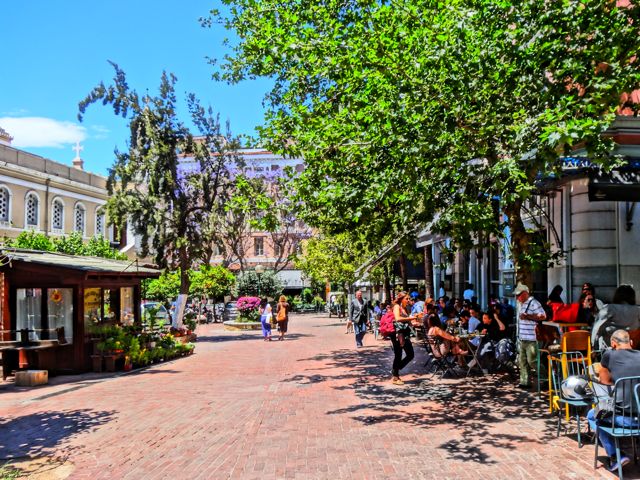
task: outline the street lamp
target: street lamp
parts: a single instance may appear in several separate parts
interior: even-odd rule
[[[260,297],[261,277],[261,276],[265,271],[265,267],[260,264],[256,266],[254,271],[255,271],[257,277],[258,285],[258,297]]]

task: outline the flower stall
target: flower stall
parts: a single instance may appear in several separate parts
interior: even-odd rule
[[[136,262],[122,261],[93,257],[74,256],[58,253],[16,249],[7,249],[1,252],[6,260],[0,267],[1,294],[0,309],[0,347],[4,377],[19,369],[44,369],[53,373],[86,371],[92,368],[92,358],[99,342],[104,352],[114,355],[122,354],[127,347],[120,338],[113,339],[111,335],[101,335],[96,339],[96,331],[100,329],[123,328],[140,322],[140,283],[143,278],[160,276],[160,270],[139,266]]]

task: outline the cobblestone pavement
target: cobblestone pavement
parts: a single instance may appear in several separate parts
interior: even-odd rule
[[[579,450],[574,435],[555,436],[555,422],[536,395],[515,390],[506,377],[492,376],[440,381],[423,372],[424,354],[417,346],[417,357],[404,376],[406,386],[393,386],[389,381],[391,353],[387,343],[367,335],[364,348],[355,350],[353,336],[344,334],[344,324],[333,318],[306,315],[292,318],[286,342],[263,342],[259,332],[224,332],[220,325],[200,326],[196,354],[138,372],[108,378],[92,375],[54,379],[55,384],[35,389],[0,387],[0,457],[43,457],[75,466],[70,478],[113,479],[394,479],[398,478],[453,479],[574,479],[615,478],[603,468],[593,469],[593,444]],[[628,478],[638,478],[638,470],[631,467]]]

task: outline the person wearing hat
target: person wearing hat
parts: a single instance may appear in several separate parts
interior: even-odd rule
[[[518,352],[520,375],[520,379],[519,388],[526,389],[531,388],[530,377],[530,368],[536,369],[537,361],[537,350],[536,325],[540,322],[546,320],[546,314],[540,302],[530,295],[528,286],[519,283],[514,290],[515,297],[519,305],[518,326],[519,352]]]

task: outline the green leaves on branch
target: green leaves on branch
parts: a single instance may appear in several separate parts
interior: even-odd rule
[[[93,237],[85,244],[83,240],[82,234],[78,232],[74,232],[67,236],[53,237],[48,237],[42,233],[37,233],[33,231],[23,231],[15,239],[5,238],[4,242],[7,247],[20,248],[44,251],[48,251],[83,256],[92,256],[120,260],[127,260],[128,257],[112,247],[109,241],[103,237]]]

